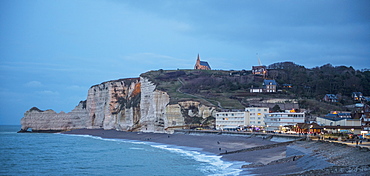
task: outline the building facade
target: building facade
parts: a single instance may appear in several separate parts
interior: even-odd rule
[[[265,114],[265,116],[264,118],[266,127],[266,131],[279,131],[285,126],[293,126],[297,124],[298,123],[304,123],[305,121],[305,113],[294,113],[287,111],[285,112],[281,112],[269,113]]]
[[[247,125],[246,121],[247,117],[247,113],[244,111],[234,111],[230,112],[217,112],[216,115],[216,128],[217,130],[234,129],[242,128]]]
[[[247,113],[247,117],[246,121],[247,125],[252,126],[265,126],[264,118],[265,114],[269,113],[269,108],[265,107],[249,107],[245,108],[245,110]]]
[[[265,91],[266,92],[276,92],[276,90],[277,84],[275,80],[264,80],[263,84],[263,88]]]
[[[255,126],[256,127],[261,127],[265,126],[264,119],[264,115],[269,112],[269,108],[265,107],[249,107],[244,109],[246,110],[245,111],[239,110],[241,111],[238,111],[216,112],[216,129],[218,130],[231,129],[241,129],[245,127]]]
[[[265,77],[267,74],[267,67],[265,66],[252,66],[252,74],[255,75],[261,75]]]

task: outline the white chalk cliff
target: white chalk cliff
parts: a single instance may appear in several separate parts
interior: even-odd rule
[[[62,112],[58,113],[52,110],[42,111],[35,107],[25,112],[24,116],[21,120],[21,133],[30,129],[37,132],[50,131],[61,131],[84,128],[93,129],[99,128],[106,129],[113,129],[123,131],[166,132],[172,132],[173,129],[180,128],[193,122],[192,118],[198,119],[205,119],[208,117],[213,116],[216,108],[203,105],[196,101],[185,101],[174,104],[169,104],[170,100],[170,96],[166,92],[155,89],[157,86],[144,77],[139,78],[134,78],[115,80],[102,83],[91,87],[88,91],[88,95],[86,100],[79,103],[71,112],[67,113]]]

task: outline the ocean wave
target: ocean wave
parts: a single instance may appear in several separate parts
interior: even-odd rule
[[[240,174],[242,170],[243,169],[240,169],[243,164],[247,164],[244,162],[229,162],[221,160],[222,156],[207,154],[192,150],[185,150],[175,146],[165,145],[156,144],[152,144],[151,146],[157,148],[170,151],[170,152],[177,153],[184,156],[190,157],[197,161],[204,163],[205,163],[200,169],[202,172],[208,175],[213,176],[236,176]]]
[[[109,141],[121,142],[142,145],[147,145],[156,148],[164,150],[194,159],[196,161],[203,163],[199,168],[200,171],[205,174],[211,176],[235,176],[239,175],[242,171],[241,166],[249,163],[244,162],[232,162],[221,160],[222,156],[218,156],[216,155],[199,152],[202,149],[193,148],[189,147],[185,147],[170,145],[161,144],[153,142],[146,142],[133,140],[121,139],[113,139],[105,138],[89,135],[72,135],[72,136],[86,137],[100,140]],[[143,148],[137,147],[131,147],[128,149],[137,150],[144,150]],[[66,135],[70,135],[72,134],[68,134]]]

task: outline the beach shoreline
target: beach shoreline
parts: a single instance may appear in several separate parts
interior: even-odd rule
[[[249,148],[264,146],[279,143],[274,141],[265,140],[261,137],[240,136],[211,134],[197,135],[182,134],[174,133],[175,134],[157,133],[127,132],[113,130],[91,129],[78,129],[75,130],[63,132],[63,134],[83,135],[89,135],[103,138],[131,140],[138,141],[151,142],[168,145],[188,147],[199,149],[203,152],[218,155],[229,152]],[[280,146],[268,149],[246,152],[221,155],[224,161],[237,162],[242,162],[254,164],[256,163],[267,164],[273,161],[285,158],[286,146]],[[260,168],[243,168],[245,174],[258,173],[264,170]],[[282,173],[290,173],[291,169],[282,171]],[[301,171],[300,169],[294,168],[294,171]]]
[[[362,152],[353,147],[345,148],[331,144],[324,143],[300,141],[282,142],[275,142],[259,137],[247,135],[233,135],[211,134],[186,134],[176,133],[172,134],[160,133],[127,132],[114,130],[92,129],[79,129],[63,132],[63,134],[84,135],[89,135],[103,138],[114,139],[120,139],[138,141],[151,142],[161,144],[183,147],[188,147],[193,148],[205,153],[222,156],[221,160],[232,162],[239,162],[251,163],[242,166],[240,175],[284,175],[304,173],[313,170],[327,169],[336,166],[347,166],[365,164],[370,164],[366,160],[366,156],[369,156],[369,152]],[[362,157],[363,162],[359,162],[353,161],[352,155],[346,158],[339,156],[339,160],[343,160],[348,163],[342,164],[338,163],[338,158],[329,158],[332,157],[324,152],[328,148],[332,148],[336,153],[341,152],[345,156],[350,149],[355,156]],[[317,175],[317,173],[313,174],[303,174],[306,175]],[[370,167],[365,167],[365,170],[370,169]],[[327,162],[332,160],[337,162]],[[365,175],[369,172],[364,171]],[[321,153],[317,150],[323,150]],[[335,174],[342,173],[340,171]]]

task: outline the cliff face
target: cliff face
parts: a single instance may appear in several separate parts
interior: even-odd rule
[[[75,107],[75,109],[68,113],[61,112],[57,114],[55,111],[51,110],[42,111],[34,107],[29,110],[25,112],[24,116],[21,120],[21,131],[26,131],[30,128],[33,131],[58,131],[74,129],[82,128],[86,128],[87,125],[86,120],[88,117],[88,113],[86,109],[86,101],[81,101],[78,106]]]
[[[87,128],[97,128],[110,129],[127,130],[137,123],[140,118],[140,110],[141,84],[138,78],[134,79],[124,79],[113,81],[106,82],[95,86],[93,86],[89,89],[88,94],[86,106],[89,114],[88,123]]]
[[[34,131],[59,131],[83,128],[94,128],[113,129],[125,131],[163,132],[172,132],[174,128],[182,128],[187,124],[200,123],[208,117],[213,115],[215,109],[212,107],[208,107],[200,104],[199,102],[193,101],[180,102],[176,104],[169,104],[170,98],[167,93],[156,89],[156,85],[152,83],[145,77],[139,78],[123,79],[105,82],[91,87],[88,91],[87,100],[80,103],[75,109],[68,113],[61,112],[57,113],[51,110],[43,111],[33,108],[26,112],[21,120],[22,127],[21,131],[25,131],[30,128]]]

